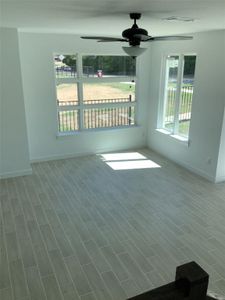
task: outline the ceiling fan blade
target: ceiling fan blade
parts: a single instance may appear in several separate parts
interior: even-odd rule
[[[99,42],[127,42],[129,41],[125,39],[121,39],[117,38],[119,39],[114,38],[112,39],[103,39],[96,41]]]
[[[177,40],[190,40],[194,38],[191,36],[160,36],[156,37],[147,37],[149,38],[144,41],[150,41],[148,42],[155,41],[168,41],[172,40],[170,41]]]
[[[133,37],[141,41],[145,41],[149,40],[150,36],[142,34],[134,34]]]
[[[98,40],[102,42],[103,41],[107,41],[105,42],[109,41],[111,42],[112,41],[124,41],[124,39],[110,37],[96,36],[83,36],[80,38],[85,39],[89,39]]]

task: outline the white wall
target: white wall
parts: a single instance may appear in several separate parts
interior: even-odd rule
[[[222,128],[220,144],[218,162],[217,167],[216,182],[220,182],[225,181],[225,108],[224,110],[223,124]],[[221,63],[223,67],[223,75],[224,81],[223,79],[224,99],[224,104],[225,102],[225,55],[224,55],[223,59],[221,62]],[[225,53],[225,32],[224,30],[223,40],[222,38],[224,53]]]
[[[224,46],[224,37],[225,31],[214,31],[196,34],[193,41],[172,42],[154,43],[151,48],[151,56],[149,62],[152,66],[152,70],[150,78],[149,105],[148,144],[149,147],[166,156],[172,160],[213,181],[216,181],[216,174],[223,118],[225,100],[224,87],[225,83],[224,68],[225,51]],[[181,142],[156,130],[157,126],[157,115],[160,95],[159,95],[161,76],[161,67],[162,57],[172,53],[197,53],[197,58],[192,113],[192,118],[190,128],[190,145],[188,146]]]
[[[221,31],[196,34],[193,41],[155,43],[150,45],[150,49],[139,59],[138,98],[138,127],[115,130],[102,130],[91,132],[85,132],[70,136],[57,138],[56,100],[53,59],[53,53],[73,53],[80,52],[86,54],[123,54],[120,44],[99,44],[94,41],[84,41],[73,35],[19,33],[19,45],[23,88],[22,90],[17,35],[17,31],[8,29],[0,32],[5,41],[3,49],[4,55],[3,63],[4,75],[3,83],[4,87],[2,95],[4,100],[1,112],[1,137],[0,145],[4,158],[0,167],[0,174],[7,176],[30,172],[29,158],[34,161],[58,158],[90,153],[136,148],[146,145],[148,139],[148,146],[178,163],[213,181],[225,176],[225,142],[224,131],[222,131],[224,106],[224,45],[223,41],[225,32]],[[191,125],[190,130],[190,147],[170,137],[156,131],[161,73],[161,65],[162,55],[179,52],[190,53],[197,53],[196,76]],[[27,126],[30,157],[28,150],[27,143],[26,122]],[[24,113],[23,92],[25,104],[26,120]]]
[[[0,174],[0,178],[29,174],[31,173],[29,158],[27,134],[26,128],[25,115],[24,102],[22,84],[20,63],[18,43],[18,34],[16,29],[6,29],[0,28],[1,50],[1,89],[0,134],[0,147],[1,153]]]
[[[1,63],[2,55],[2,44],[1,40],[2,36],[1,37],[2,33],[0,30],[0,175],[1,173],[2,175],[3,163],[2,143],[2,120],[3,112],[2,108],[3,104],[3,98],[2,87],[3,89],[2,82],[2,75],[3,75],[1,71],[1,67],[2,61]],[[1,175],[0,176],[1,179]]]
[[[2,80],[3,80],[2,75],[3,75],[1,70],[2,60],[2,31],[0,31],[0,175],[1,173],[2,175],[3,164],[2,166],[3,162],[2,143],[2,124],[3,108],[2,110],[3,102],[3,96],[2,87],[3,89]],[[0,176],[1,179],[1,175]]]
[[[216,182],[221,182],[225,181],[225,114],[224,112],[223,126],[221,136],[221,140],[219,152],[217,168],[216,178]]]
[[[140,147],[146,145],[146,118],[145,118],[147,98],[147,85],[143,86],[144,80],[137,78],[141,83],[141,91],[138,95],[138,100],[139,104],[138,109],[138,127],[124,129],[102,130],[91,132],[76,133],[76,135],[56,138],[57,133],[56,100],[53,58],[53,53],[73,54],[78,52],[86,54],[124,54],[120,44],[114,43],[98,43],[95,41],[82,40],[78,37],[73,35],[22,33],[19,34],[19,40],[25,102],[30,154],[30,159],[34,161],[79,155],[82,154],[133,148]],[[140,62],[139,68],[143,67],[142,62]],[[147,52],[144,56],[148,56]]]

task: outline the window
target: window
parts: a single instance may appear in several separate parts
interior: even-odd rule
[[[54,56],[56,83],[57,106],[58,112],[58,131],[62,133],[99,128],[106,128],[126,126],[130,126],[135,125],[135,110],[136,106],[135,89],[135,75],[136,69],[135,60],[128,56],[83,56],[79,54],[75,55],[64,55],[60,54]]]
[[[192,101],[193,97],[195,67],[196,59],[196,55],[170,55],[166,57],[165,74],[164,86],[163,101],[159,117],[159,127],[165,129],[171,134],[180,136],[188,139],[191,116]]]

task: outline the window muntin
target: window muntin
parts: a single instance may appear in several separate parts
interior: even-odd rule
[[[191,116],[192,101],[193,97],[194,81],[194,76],[196,59],[196,55],[171,55],[166,57],[165,79],[164,100],[163,104],[162,121],[162,125],[160,126],[168,131],[172,134],[181,136],[188,139]]]
[[[55,64],[57,105],[58,111],[58,130],[63,133],[85,129],[104,128],[127,126],[135,125],[135,107],[136,103],[135,94],[135,85],[134,76],[129,76],[135,73],[135,63],[130,57],[124,56],[84,56],[78,54],[74,55],[54,55]],[[75,68],[65,71],[65,66]],[[116,66],[110,66],[110,61],[112,65],[117,62]],[[91,62],[94,64],[90,67]],[[133,63],[129,66],[129,62]],[[102,69],[98,69],[101,65]]]
[[[164,128],[171,132],[173,131],[174,124],[175,108],[175,103],[178,80],[178,72],[179,56],[169,56],[167,57],[166,68],[166,81],[165,96],[165,100],[164,107],[165,105],[164,116]]]

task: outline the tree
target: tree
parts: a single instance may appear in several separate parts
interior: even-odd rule
[[[62,62],[68,66],[72,67],[76,66],[76,55],[65,55],[65,56]]]
[[[96,74],[98,70],[102,70],[104,75],[135,75],[136,63],[131,57],[127,56],[95,56],[91,55],[93,56],[83,56],[83,66],[84,70],[87,69],[92,70],[93,73]],[[76,66],[76,55],[65,55],[65,57],[62,62],[68,66],[72,67]]]
[[[185,56],[184,71],[184,75],[189,75],[193,76],[194,75],[195,67],[196,60],[196,56]]]

